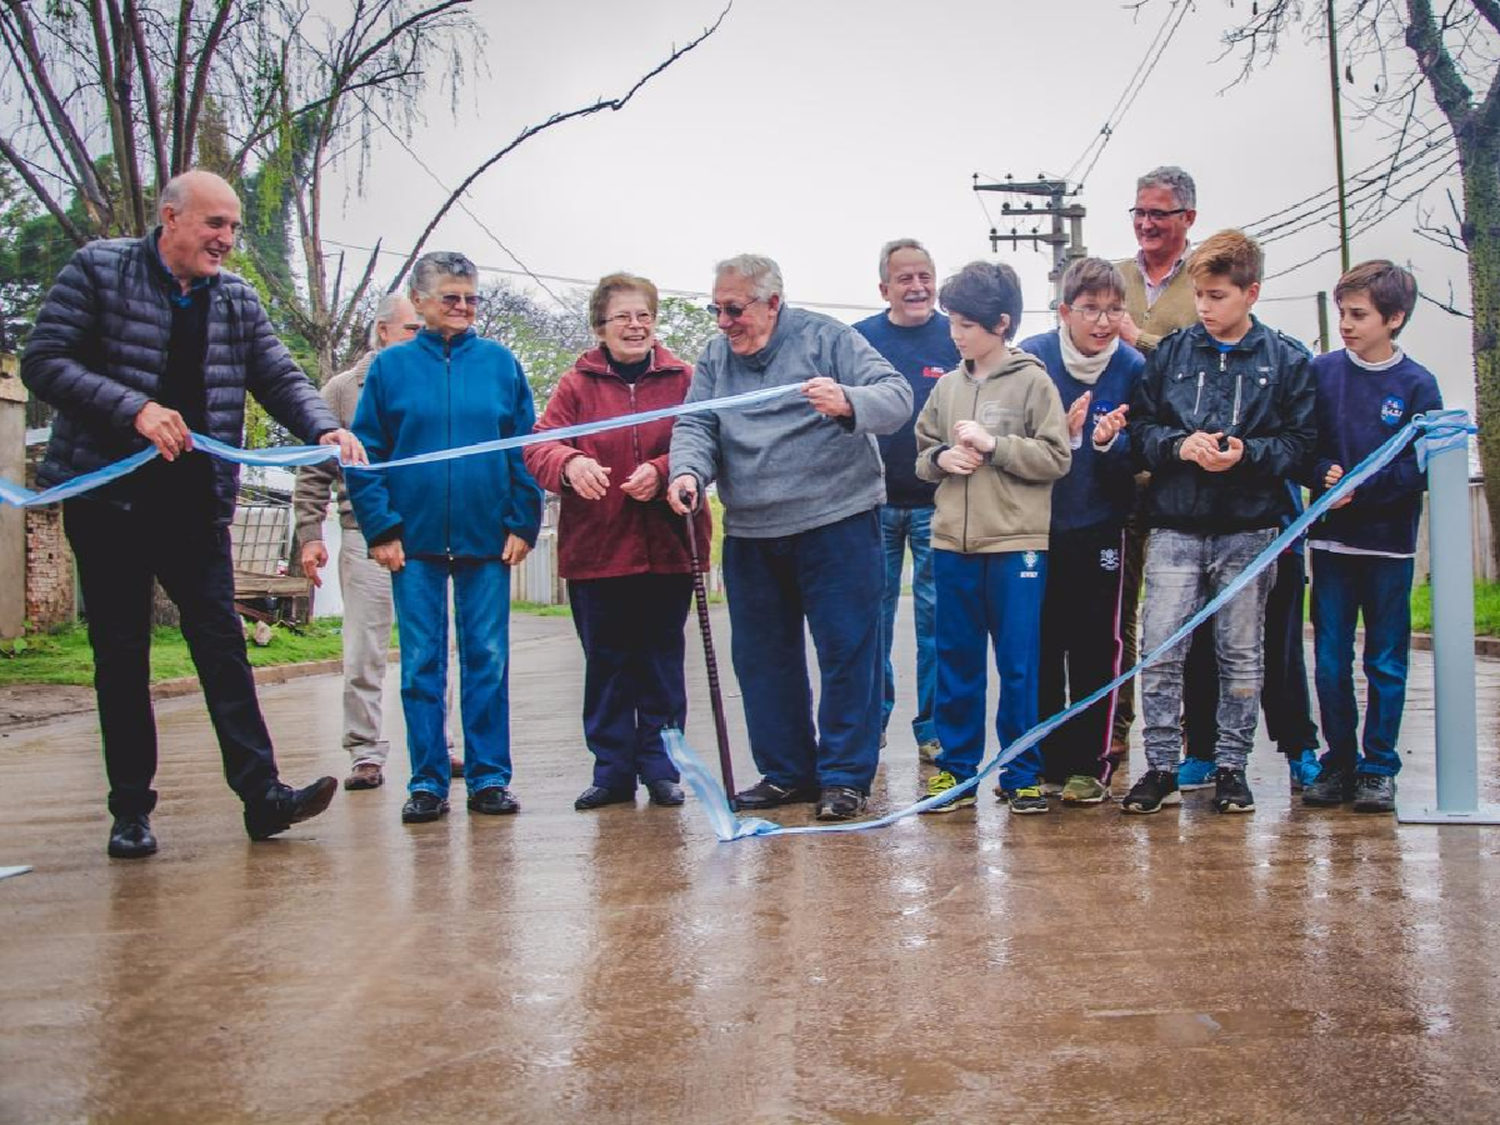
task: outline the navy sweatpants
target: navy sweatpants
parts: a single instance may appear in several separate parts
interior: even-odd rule
[[[583,721],[586,741],[595,758],[593,785],[620,792],[634,792],[637,781],[678,780],[678,773],[662,745],[663,727],[683,728],[687,706],[684,678],[684,628],[692,595],[691,575],[644,574],[568,582],[568,589],[575,627],[586,657]]]
[[[994,724],[1002,749],[1035,725],[1037,716],[1040,625],[1048,555],[1036,551],[966,554],[935,548],[933,553],[936,590],[937,697],[935,711],[936,732],[943,749],[936,764],[962,781],[976,774],[984,756],[986,719],[987,649],[992,645],[1001,688]],[[1009,791],[1036,785],[1042,765],[1040,748],[1034,745],[1000,770],[1000,785]]]
[[[882,703],[881,602],[884,579],[877,508],[834,523],[789,536],[762,539],[727,536],[724,541],[723,568],[732,628],[732,659],[741,690],[753,756],[762,776],[781,786],[847,786],[867,793],[878,764]],[[813,721],[804,621],[815,646],[821,678],[817,725]]]

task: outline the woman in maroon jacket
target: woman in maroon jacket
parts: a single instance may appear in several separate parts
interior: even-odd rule
[[[681,805],[680,777],[662,746],[661,729],[685,723],[684,628],[692,596],[692,565],[682,521],[669,510],[665,497],[672,421],[666,419],[569,440],[536,444],[525,448],[526,465],[543,487],[562,496],[558,540],[560,574],[567,580],[574,623],[587,658],[583,720],[586,741],[595,758],[593,782],[574,802],[580,811],[633,800],[638,778],[656,805]],[[687,396],[692,370],[654,338],[659,293],[648,279],[616,273],[600,280],[589,300],[589,315],[600,346],[584,353],[562,377],[536,427],[538,432],[680,404]],[[699,543],[710,542],[707,506],[695,517]]]

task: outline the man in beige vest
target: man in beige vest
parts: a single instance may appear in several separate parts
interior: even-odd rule
[[[1136,200],[1130,212],[1139,249],[1135,257],[1117,263],[1126,281],[1126,311],[1119,336],[1149,357],[1164,336],[1197,322],[1192,279],[1184,267],[1189,254],[1188,233],[1196,218],[1196,189],[1192,177],[1178,166],[1160,166],[1138,178]],[[1127,529],[1121,614],[1122,659],[1125,667],[1133,666],[1137,658],[1137,614],[1146,536],[1134,517]],[[1119,692],[1112,734],[1112,759],[1124,760],[1135,715],[1135,686],[1132,681]]]

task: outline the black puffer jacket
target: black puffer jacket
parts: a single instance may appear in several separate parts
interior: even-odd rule
[[[153,233],[142,238],[96,241],[78,250],[61,272],[43,304],[22,360],[21,377],[30,390],[58,409],[46,455],[38,471],[38,482],[47,487],[99,469],[147,446],[132,424],[139,410],[158,395],[165,368],[172,316],[167,279],[160,264]],[[240,277],[224,271],[211,286],[204,374],[207,434],[229,444],[242,445],[246,390],[250,391],[278,422],[309,443],[339,423],[275,333],[254,289]],[[238,466],[214,459],[215,487],[221,520],[230,520],[237,491]],[[113,489],[100,497],[128,505],[123,490]]]
[[[1223,354],[1200,324],[1167,335],[1149,357],[1127,420],[1138,465],[1152,473],[1146,500],[1148,526],[1220,534],[1278,526],[1293,507],[1285,479],[1299,477],[1316,441],[1315,390],[1309,352],[1298,342],[1255,321],[1244,338]],[[1180,442],[1195,431],[1216,432],[1244,441],[1243,459],[1225,472],[1214,473],[1178,457]]]

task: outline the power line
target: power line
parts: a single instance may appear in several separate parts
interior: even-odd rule
[[[1098,133],[1075,161],[1063,178],[1072,181],[1074,171],[1088,158],[1089,163],[1077,181],[1080,191],[1111,140],[1156,68],[1192,6],[1189,0],[1172,0],[1172,4],[1142,58]]]

